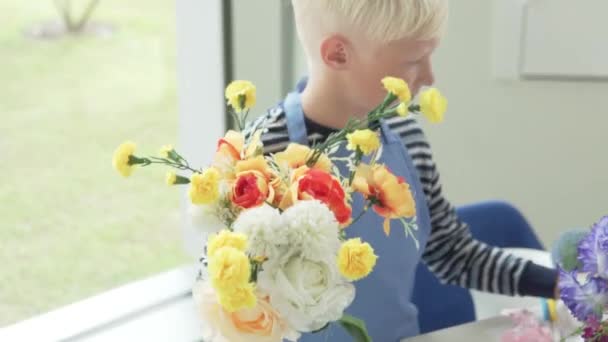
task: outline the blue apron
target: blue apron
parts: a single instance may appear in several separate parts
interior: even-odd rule
[[[374,247],[376,253],[379,257],[374,271],[367,277],[355,283],[356,297],[351,306],[347,308],[346,313],[364,320],[370,335],[375,342],[396,342],[403,338],[414,336],[419,333],[417,309],[411,302],[415,273],[430,232],[430,219],[426,199],[418,176],[409,155],[399,137],[392,132],[386,123],[382,121],[381,130],[383,149],[379,162],[384,164],[395,174],[402,177],[409,183],[416,202],[418,230],[414,233],[421,246],[417,249],[412,237],[406,238],[403,226],[398,220],[392,220],[390,236],[386,236],[382,228],[384,219],[371,210],[358,221],[346,229],[347,238],[360,237]],[[295,92],[288,95],[283,105],[286,114],[289,138],[293,142],[308,145],[304,116],[299,92]],[[352,341],[351,337],[338,325],[332,324],[327,329],[315,334],[304,334],[300,341],[309,342],[331,341],[340,342]],[[365,203],[361,195],[357,194],[353,196],[353,218],[359,215]],[[342,145],[337,155],[343,156],[349,153]],[[340,170],[344,176],[346,171],[344,167]]]

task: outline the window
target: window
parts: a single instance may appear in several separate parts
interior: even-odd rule
[[[0,3],[0,13],[6,13],[0,32],[0,71],[3,81],[0,97],[0,154],[5,165],[0,186],[0,264],[0,327],[115,287],[175,267],[189,260],[183,250],[180,223],[179,191],[164,188],[164,173],[160,170],[137,170],[130,180],[121,179],[112,169],[110,161],[114,148],[127,138],[138,142],[144,154],[157,154],[156,147],[177,141],[178,121],[175,68],[175,11],[173,2],[134,0],[100,0],[80,33],[67,34],[60,26],[61,18],[57,6],[71,5],[72,19],[76,21],[86,10],[86,5],[95,1],[35,1],[5,0]]]

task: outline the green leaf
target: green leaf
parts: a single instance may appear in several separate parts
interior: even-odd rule
[[[372,342],[371,338],[368,334],[364,321],[349,315],[344,314],[340,320],[339,319],[339,324],[349,333],[355,342]]]

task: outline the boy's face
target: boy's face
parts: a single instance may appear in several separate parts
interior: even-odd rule
[[[408,84],[414,97],[423,86],[430,86],[435,82],[431,62],[431,57],[439,43],[439,39],[421,40],[402,39],[378,46],[373,47],[368,44],[362,44],[358,46],[351,45],[351,52],[346,74],[352,98],[360,108],[368,110],[379,104],[387,93],[382,86],[381,81],[385,76],[402,77]]]

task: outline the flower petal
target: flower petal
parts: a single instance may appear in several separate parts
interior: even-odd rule
[[[593,226],[591,231],[580,243],[578,247],[579,257],[578,257],[582,264],[582,271],[590,273],[593,275],[608,279],[608,216],[606,216]]]
[[[601,320],[603,308],[608,304],[608,285],[606,280],[598,278],[590,278],[586,283],[581,285],[577,279],[577,275],[572,272],[566,272],[560,269],[560,275],[558,285],[562,299],[573,315],[579,320],[583,322],[591,317],[595,317]]]

